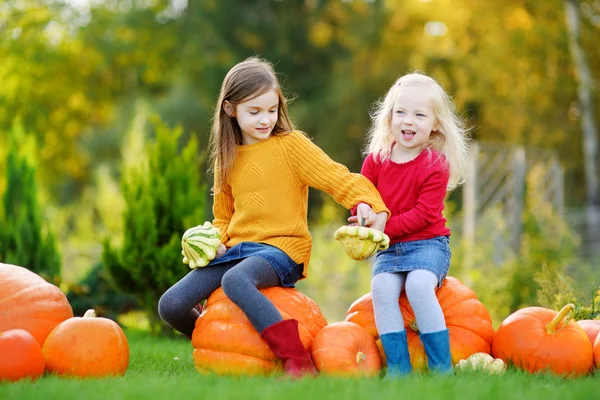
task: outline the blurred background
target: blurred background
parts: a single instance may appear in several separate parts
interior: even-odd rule
[[[0,261],[26,266],[62,287],[79,316],[89,307],[132,327],[168,334],[155,312],[159,296],[190,269],[181,262],[180,239],[186,229],[212,219],[206,153],[210,121],[223,77],[234,64],[256,54],[274,63],[286,95],[293,99],[289,108],[295,123],[335,160],[359,173],[371,107],[400,75],[416,70],[431,74],[453,96],[460,114],[468,121],[474,141],[468,184],[448,195],[445,212],[452,230],[452,259],[450,273],[471,287],[489,310],[496,326],[511,312],[528,304],[556,308],[575,301],[580,317],[598,316],[600,276],[600,159],[598,146],[600,55],[600,0],[506,0],[501,2],[466,0],[164,0],[3,0],[0,9]],[[349,214],[327,195],[311,189],[309,217],[314,243],[308,278],[296,286],[317,302],[330,322],[342,320],[351,303],[370,290],[370,260],[353,262],[331,236]]]

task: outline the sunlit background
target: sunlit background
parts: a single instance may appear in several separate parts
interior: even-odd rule
[[[575,302],[582,316],[592,308],[594,291],[600,287],[600,210],[599,157],[600,0],[515,0],[493,1],[457,0],[196,0],[49,1],[11,0],[0,2],[0,261],[25,266],[56,282],[66,291],[77,316],[93,305],[99,312],[141,329],[164,330],[155,313],[159,295],[189,270],[181,261],[178,241],[185,229],[212,219],[205,151],[213,109],[223,77],[234,64],[254,54],[273,62],[290,102],[291,118],[332,157],[357,173],[361,167],[370,109],[400,74],[418,70],[434,76],[452,96],[471,129],[474,142],[470,184],[448,195],[445,212],[453,232],[451,274],[470,286],[487,307],[496,325],[511,312],[528,304],[558,308],[567,301]],[[347,257],[332,235],[349,214],[325,194],[311,190],[309,215],[314,244],[308,278],[297,287],[317,302],[330,322],[343,319],[351,303],[370,289],[370,261],[356,262]]]

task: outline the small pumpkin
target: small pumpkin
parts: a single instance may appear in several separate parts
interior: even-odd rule
[[[455,366],[456,370],[465,372],[474,371],[483,371],[492,374],[501,374],[505,372],[507,368],[503,360],[499,358],[494,359],[490,354],[478,352],[471,355],[465,359],[459,361]]]
[[[583,329],[573,319],[565,323],[565,318],[575,306],[568,304],[559,312],[541,307],[527,307],[519,310],[507,317],[498,328],[493,344],[493,355],[503,360],[531,373],[548,370],[552,373],[558,375],[579,376],[587,374],[591,368],[593,363],[592,350],[589,340]]]
[[[589,339],[592,344],[594,343],[596,338],[600,333],[600,320],[580,320],[576,322],[583,328]]]
[[[375,254],[377,250],[386,250],[389,246],[389,237],[384,233],[375,229],[361,226],[341,226],[334,234],[334,238],[342,243],[344,249],[347,255],[356,260],[363,260]]]
[[[32,334],[41,346],[51,331],[61,322],[73,317],[73,311],[64,294],[58,287],[49,283],[38,275],[20,266],[0,263],[0,315],[0,331],[5,331],[13,329],[23,329]]]
[[[43,375],[45,367],[44,357],[40,346],[36,339],[28,332],[22,329],[14,329],[3,332],[0,332],[0,381],[6,380],[13,382],[22,379],[36,379]]]
[[[96,317],[94,310],[88,310],[83,317],[74,317],[59,324],[51,333],[42,347],[48,372],[62,376],[83,377],[101,377],[117,375],[124,375],[127,369],[129,360],[129,347],[125,334],[117,323],[107,318]]]
[[[379,375],[381,368],[381,360],[378,348],[374,338],[362,327],[352,322],[336,322],[321,329],[313,341],[312,350],[312,358],[318,371],[322,374],[341,376],[365,376],[369,377]]]
[[[199,373],[214,373],[222,375],[268,375],[282,371],[281,362],[273,353],[239,307],[226,296],[221,287],[209,296],[202,313],[196,322],[192,338],[194,364]],[[260,290],[276,307],[284,319],[294,318],[299,322],[298,326],[300,338],[306,349],[310,351],[314,338],[321,329],[327,325],[327,321],[314,301],[294,288],[272,287]]]
[[[204,224],[189,229],[183,234],[181,243],[183,259],[183,263],[188,265],[192,269],[206,266],[210,261],[214,259],[221,244],[220,235],[220,231],[209,222],[207,220]]]
[[[437,290],[436,295],[441,306],[450,335],[450,342],[452,361],[453,365],[477,352],[490,353],[494,334],[491,318],[487,310],[471,289],[453,277],[446,277],[441,287]],[[427,369],[427,358],[419,336],[419,331],[414,314],[404,291],[399,298],[399,303],[404,320],[413,370],[420,371]],[[347,312],[346,321],[354,322],[364,327],[377,340],[379,336],[375,323],[371,293],[367,293],[352,304]]]

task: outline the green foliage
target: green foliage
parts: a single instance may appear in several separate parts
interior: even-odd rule
[[[0,221],[0,261],[22,266],[40,275],[51,282],[56,283],[60,282],[61,268],[61,262],[60,257],[53,234],[45,228],[43,214],[38,199],[35,170],[25,155],[20,154],[18,149],[24,138],[24,134],[20,125],[15,123],[9,134],[9,149],[6,161],[7,184],[2,200],[3,212]]]
[[[523,216],[523,230],[521,238],[521,254],[516,255],[512,248],[508,246],[510,235],[506,220],[500,208],[488,208],[478,219],[475,248],[465,248],[464,243],[454,243],[452,248],[453,258],[450,274],[461,278],[474,290],[490,312],[496,325],[511,313],[525,306],[537,305],[541,296],[547,304],[555,308],[556,301],[570,301],[574,294],[574,290],[552,291],[562,295],[547,301],[549,294],[540,295],[544,291],[548,293],[548,282],[559,282],[573,270],[577,269],[581,272],[591,268],[578,256],[579,237],[570,228],[562,217],[543,197],[543,192],[540,188],[542,175],[535,165],[527,175],[526,201]],[[474,265],[470,271],[461,270],[467,251]]]
[[[554,278],[547,278],[543,275],[536,276],[536,281],[540,288],[537,293],[538,301],[541,306],[556,310],[560,310],[565,305],[570,303],[575,305],[575,309],[571,313],[571,318],[576,320],[591,319],[600,319],[600,285],[590,296],[580,289],[575,281],[571,278],[559,272]]]
[[[122,293],[115,290],[114,285],[107,273],[107,269],[100,263],[96,263],[89,272],[87,276],[79,283],[66,285],[67,289],[67,298],[75,316],[81,316],[89,309],[94,309],[97,315],[117,321],[119,315],[140,308],[139,302],[131,295],[127,293]]]
[[[156,120],[156,141],[147,148],[148,164],[126,172],[123,178],[123,189],[126,207],[123,217],[124,234],[122,247],[118,250],[111,247],[110,239],[106,239],[102,256],[104,263],[116,285],[122,290],[134,295],[148,314],[154,331],[161,329],[160,320],[157,314],[157,304],[161,295],[188,271],[181,261],[181,236],[187,228],[203,223],[206,203],[205,199],[206,183],[200,183],[199,170],[204,156],[199,156],[197,140],[191,138],[180,151],[179,142],[182,132],[181,128],[171,129]]]
[[[541,273],[543,268],[545,275],[551,277],[566,271],[568,267],[583,262],[578,257],[579,238],[571,229],[563,218],[555,211],[550,203],[543,197],[543,177],[541,165],[535,165],[527,175],[526,211],[523,217],[523,231],[520,260],[514,266],[509,284],[509,288],[512,295],[511,302],[511,312],[525,305],[532,305],[536,300],[539,287],[534,278]]]

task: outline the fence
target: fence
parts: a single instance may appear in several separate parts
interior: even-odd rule
[[[499,208],[509,230],[509,243],[501,243],[500,246],[509,246],[515,254],[520,254],[521,239],[527,174],[534,169],[538,175],[536,189],[546,202],[561,216],[564,212],[564,172],[558,160],[557,154],[551,150],[529,149],[519,146],[491,143],[476,142],[472,145],[467,180],[463,189],[463,219],[462,223],[463,239],[466,246],[475,246],[477,221],[484,211],[495,207]],[[471,251],[466,251],[463,269],[469,271],[472,267],[473,262],[470,256]]]

